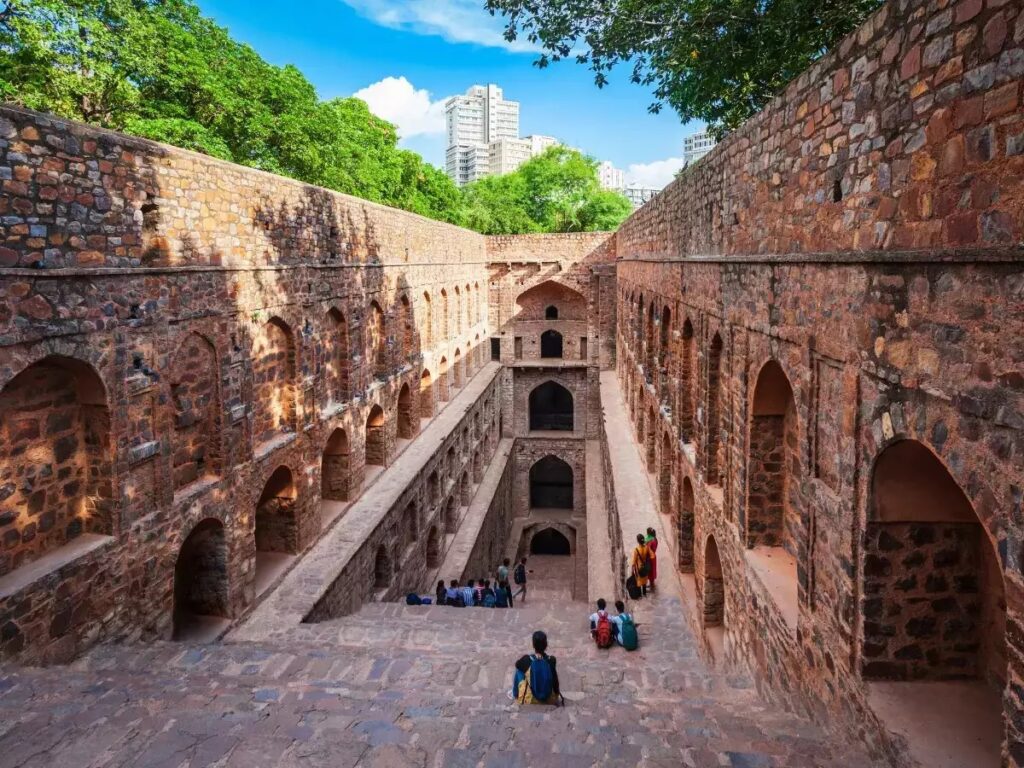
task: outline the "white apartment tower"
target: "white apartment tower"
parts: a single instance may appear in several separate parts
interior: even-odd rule
[[[518,139],[519,127],[519,102],[504,100],[502,89],[496,85],[490,84],[485,86],[473,85],[464,95],[451,97],[446,103],[447,132],[446,173],[460,186],[490,174],[491,144],[506,139]]]
[[[621,169],[616,168],[610,161],[602,161],[598,166],[599,185],[604,189],[613,190],[621,190],[625,188],[624,173]]]
[[[687,167],[695,162],[710,152],[716,144],[715,139],[705,131],[688,136],[684,138],[684,167]]]

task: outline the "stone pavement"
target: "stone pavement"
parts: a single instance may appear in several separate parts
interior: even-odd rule
[[[164,643],[146,646],[101,646],[68,668],[5,669],[0,676],[0,767],[55,768],[226,766],[392,766],[518,768],[553,766],[669,766],[751,768],[821,766],[853,768],[872,765],[857,747],[831,742],[818,727],[761,703],[747,678],[724,676],[700,660],[677,597],[663,595],[636,605],[642,643],[638,652],[597,651],[586,633],[587,604],[532,597],[525,609],[499,610],[371,604],[346,619],[276,629],[266,641],[195,645]],[[529,634],[537,627],[548,631],[568,702],[564,708],[516,706],[506,698],[512,661],[527,649]]]

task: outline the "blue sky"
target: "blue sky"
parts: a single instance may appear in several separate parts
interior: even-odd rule
[[[247,0],[197,0],[202,10],[272,63],[297,65],[316,86],[322,98],[357,94],[366,99],[374,111],[399,125],[403,145],[422,154],[429,161],[441,166],[444,154],[443,100],[477,83],[495,82],[504,88],[506,97],[521,102],[521,134],[549,134],[600,159],[607,159],[626,171],[630,180],[661,187],[681,162],[683,136],[700,129],[698,124],[683,126],[670,107],[658,115],[649,115],[650,90],[629,83],[626,71],[613,77],[611,85],[598,90],[587,67],[566,61],[542,70],[532,65],[536,53],[506,43],[501,37],[502,23],[482,10],[483,0],[306,0],[291,6]]]

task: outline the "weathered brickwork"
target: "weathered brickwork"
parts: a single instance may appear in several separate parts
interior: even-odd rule
[[[7,107],[0,112],[0,168],[5,169],[0,284],[0,387],[5,475],[0,506],[0,620],[3,655],[44,662],[68,659],[99,638],[169,637],[183,603],[231,620],[253,603],[261,553],[298,554],[309,547],[336,510],[321,511],[321,500],[350,501],[365,487],[366,465],[387,465],[435,408],[453,395],[483,363],[487,326],[485,239],[470,232],[197,155]],[[433,309],[442,293],[453,296],[447,316]],[[30,563],[41,563],[45,577],[24,578]],[[204,582],[224,581],[206,600]]]
[[[697,622],[707,630],[721,623],[729,663],[753,666],[764,693],[864,739],[880,758],[905,759],[869,701],[871,681],[977,679],[1005,709],[1003,764],[1024,765],[1023,659],[1017,633],[1024,586],[1020,516],[1024,441],[1024,320],[1016,295],[1022,283],[1023,161],[1016,137],[1024,128],[1020,97],[1024,28],[1019,4],[890,2],[838,48],[794,82],[779,99],[627,221],[615,238],[619,269],[617,370],[644,455],[660,482],[662,511],[674,521],[669,549],[698,596]],[[758,395],[768,375],[777,380],[770,403]]]

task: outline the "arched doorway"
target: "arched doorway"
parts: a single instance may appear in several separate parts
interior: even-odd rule
[[[387,457],[385,427],[385,416],[382,408],[378,405],[374,405],[368,415],[365,430],[365,465],[370,466],[385,466]]]
[[[703,625],[705,629],[723,627],[725,623],[725,592],[723,575],[719,552],[714,536],[708,536],[705,546],[704,561],[704,575],[702,593],[702,607]]]
[[[419,534],[418,511],[415,502],[410,502],[407,506],[403,514],[402,523],[402,543],[404,547],[408,547],[418,540]]]
[[[349,442],[346,432],[338,427],[331,435],[326,445],[322,456],[321,475],[321,496],[323,500],[346,501],[351,499],[350,448]]]
[[[172,471],[175,491],[201,480],[214,478],[220,474],[222,464],[220,377],[215,348],[207,339],[195,333],[189,333],[179,344],[169,370],[170,396],[174,411],[171,438]]]
[[[297,491],[291,470],[286,466],[279,466],[267,480],[257,505],[255,520],[255,529],[256,551],[261,552],[297,553],[299,551],[297,510]]]
[[[434,406],[432,380],[429,370],[424,369],[421,375],[420,382],[420,418],[431,418],[434,414]]]
[[[461,389],[464,383],[463,376],[463,370],[461,353],[460,349],[456,349],[453,358],[453,385],[456,390]]]
[[[705,455],[706,477],[709,484],[716,485],[720,484],[720,460],[719,453],[720,431],[720,398],[721,360],[723,349],[723,344],[720,336],[717,332],[713,338],[710,348],[708,359],[708,369],[707,406],[708,412],[707,431],[705,437]]]
[[[693,486],[689,477],[684,477],[682,482],[681,507],[679,526],[679,568],[683,573],[694,573],[694,552],[695,500]]]
[[[192,530],[182,545],[175,565],[174,578],[173,639],[190,639],[216,632],[226,624],[230,614],[228,582],[228,551],[223,524],[219,520],[211,518],[202,521]]]
[[[445,506],[444,519],[445,530],[447,534],[452,534],[456,532],[458,521],[458,503],[454,495],[448,498]]]
[[[557,457],[549,455],[536,462],[529,471],[530,508],[574,509],[573,471],[568,463]]]
[[[541,334],[540,345],[541,343],[541,358],[563,358],[563,338],[560,332],[550,329]]]
[[[387,340],[385,315],[380,305],[375,301],[371,301],[368,311],[367,333],[368,337],[368,360],[372,363],[374,375],[378,377],[385,377],[387,373]]]
[[[437,398],[439,402],[447,402],[449,398],[449,377],[448,362],[446,357],[442,356],[439,362],[439,377],[437,383]]]
[[[428,534],[427,541],[426,562],[427,568],[438,568],[440,565],[440,540],[438,530],[436,526],[431,526]]]
[[[544,528],[533,535],[530,542],[530,554],[535,555],[554,555],[567,556],[571,554],[571,548],[569,540],[559,531],[553,528]]]
[[[86,533],[109,535],[117,533],[111,502],[112,452],[110,444],[110,415],[103,381],[89,364],[71,358],[50,356],[25,368],[7,383],[0,393],[0,465],[2,469],[4,532],[0,576],[27,565]],[[13,364],[13,356],[7,357],[5,365]]]
[[[264,324],[255,341],[252,364],[254,385],[253,441],[258,444],[274,439],[279,433],[294,429],[296,412],[295,407],[295,346],[292,330],[282,319],[274,317]]]
[[[530,431],[539,430],[574,431],[574,403],[572,395],[568,389],[553,381],[548,381],[531,390],[528,400],[529,418],[529,427]]]
[[[559,314],[558,309],[555,305],[551,305],[545,308],[545,319],[553,320],[557,320]]]
[[[390,587],[391,579],[391,562],[386,549],[384,545],[380,545],[376,552],[374,562],[374,585],[376,590],[384,590]]]
[[[943,765],[999,766],[1003,739],[1002,694],[1007,682],[1006,597],[999,557],[967,494],[936,454],[926,445],[910,438],[889,444],[876,458],[870,481],[862,570],[863,624],[859,661],[863,678],[869,682],[869,702],[883,723],[907,736],[911,754],[922,764],[933,753],[948,755]],[[921,719],[932,724],[925,732],[915,724]]]
[[[661,458],[659,469],[659,496],[660,510],[662,514],[671,515],[671,489],[672,469],[675,460],[672,442],[668,430],[662,435]]]
[[[682,351],[680,363],[680,371],[679,404],[677,408],[681,439],[688,443],[693,441],[694,429],[694,371],[695,367],[694,358],[694,334],[691,322],[688,318],[683,322],[682,337]]]
[[[332,308],[327,314],[325,325],[324,352],[326,362],[325,371],[327,398],[329,402],[340,403],[350,399],[350,376],[351,354],[347,322],[339,310]]]
[[[656,469],[656,443],[657,421],[654,409],[652,405],[648,410],[646,440],[646,461],[647,471],[653,474]]]
[[[412,439],[416,431],[415,427],[416,421],[414,412],[413,401],[409,385],[407,383],[402,386],[399,394],[397,411],[398,419],[398,436],[403,439]]]
[[[782,547],[793,557],[800,556],[800,515],[791,484],[800,480],[789,476],[799,464],[797,421],[793,392],[785,373],[776,361],[770,359],[761,369],[755,385],[750,421],[748,448],[748,490],[746,516],[747,544],[750,549],[757,546]]]

